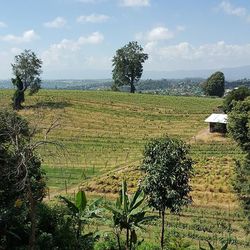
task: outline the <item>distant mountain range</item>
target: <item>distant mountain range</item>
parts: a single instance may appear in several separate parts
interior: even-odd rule
[[[143,79],[159,79],[163,78],[170,79],[194,78],[208,78],[213,72],[217,71],[221,71],[223,72],[225,76],[227,81],[231,81],[239,79],[243,79],[245,78],[250,79],[250,65],[246,65],[248,66],[235,67],[231,68],[224,68],[197,70],[186,70],[166,71],[144,71],[143,75]]]
[[[213,73],[216,71],[222,71],[225,75],[226,81],[234,81],[239,79],[243,79],[245,78],[250,79],[250,65],[245,66],[228,68],[207,69],[201,70],[187,70],[165,71],[150,71],[144,70],[142,80],[151,79],[155,80],[159,79],[174,79],[197,78],[206,79]],[[86,86],[87,89],[91,89],[91,85],[95,89],[99,87],[106,88],[112,84],[111,73],[110,71],[100,70],[102,71],[97,71],[93,72],[92,71],[93,75],[88,75],[88,78],[68,79],[67,78],[61,79],[43,79],[43,88],[65,88],[75,86]],[[11,84],[10,80],[0,80],[0,88],[13,88],[12,84]],[[94,76],[93,78],[90,76]]]

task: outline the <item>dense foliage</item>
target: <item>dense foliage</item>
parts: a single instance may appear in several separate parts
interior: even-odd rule
[[[149,205],[160,212],[162,219],[162,224],[161,245],[163,249],[164,239],[165,210],[168,209],[172,212],[178,212],[182,206],[189,204],[191,200],[189,193],[191,190],[189,183],[192,172],[192,161],[188,154],[189,148],[183,141],[167,137],[158,139],[154,139],[145,146],[142,168],[145,171],[146,175],[144,182],[144,190],[148,198]]]
[[[243,101],[244,100],[249,96],[250,96],[250,88],[244,86],[240,86],[239,88],[234,89],[227,94],[224,100],[223,104],[223,108],[226,113],[230,112],[232,109],[235,103],[235,102],[239,101]]]
[[[228,123],[228,128],[229,132],[233,138],[245,152],[250,152],[250,97],[242,101],[240,101],[236,103],[232,110],[229,114]]]
[[[205,95],[210,96],[216,96],[221,97],[224,95],[225,89],[225,78],[223,73],[219,71],[214,73],[203,83],[203,90],[205,94]]]
[[[143,66],[142,64],[148,59],[148,55],[144,53],[143,52],[143,48],[136,42],[129,42],[128,44],[121,48],[116,51],[116,54],[113,59],[113,74],[114,86],[117,87],[124,85],[129,85],[130,87],[130,92],[133,93],[135,92],[135,83],[139,81],[142,75],[143,71]]]
[[[24,95],[25,91],[29,88],[30,92],[30,96],[31,95],[37,92],[40,88],[41,81],[40,77],[42,64],[42,61],[38,58],[37,57],[35,53],[30,50],[25,50],[19,55],[15,56],[14,62],[12,65],[12,69],[14,77],[12,80],[12,82],[16,89],[15,93],[13,97],[13,108],[17,110],[21,109],[22,108],[22,104],[24,101]]]
[[[242,206],[248,220],[248,225],[247,223],[246,229],[247,233],[250,233],[250,183],[250,96],[243,101],[238,101],[232,109],[232,110],[229,114],[229,119],[228,126],[229,132],[234,140],[236,141],[246,155],[242,163],[240,160],[236,162],[235,171],[235,177],[234,188],[237,194]]]
[[[45,187],[44,174],[41,170],[41,160],[36,156],[30,141],[32,134],[28,126],[28,122],[13,112],[5,111],[0,111],[0,159],[1,163],[0,174],[0,223],[2,228],[4,228],[3,232],[0,236],[1,245],[10,248],[15,244],[20,246],[29,244],[31,250],[34,246],[34,243],[36,231],[36,210],[37,204],[41,201],[45,194]]]

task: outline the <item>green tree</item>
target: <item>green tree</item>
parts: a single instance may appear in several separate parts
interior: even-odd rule
[[[28,125],[27,121],[20,117],[15,112],[1,111],[0,114],[0,156],[1,165],[0,172],[0,222],[5,229],[4,234],[0,236],[1,241],[8,247],[12,248],[18,239],[18,244],[25,244],[25,238],[29,238],[29,249],[35,249],[36,237],[36,208],[38,203],[41,202],[45,194],[45,183],[44,174],[41,168],[41,160],[36,156],[35,151],[38,143],[32,143],[31,140],[33,134]],[[29,235],[24,232],[28,231]]]
[[[120,237],[122,230],[126,230],[126,249],[131,250],[137,242],[137,238],[136,229],[141,228],[143,223],[154,220],[157,217],[153,216],[146,216],[147,211],[145,206],[142,206],[145,199],[144,193],[140,187],[137,190],[130,199],[127,193],[127,185],[126,181],[122,181],[122,187],[119,193],[119,197],[118,197],[115,205],[106,204],[104,207],[113,213],[113,220],[115,231],[117,238],[119,250],[121,250]]]
[[[242,149],[247,152],[250,152],[250,97],[249,97],[243,101],[240,101],[236,103],[232,110],[228,115],[228,130],[233,139],[237,142]]]
[[[241,204],[245,214],[248,220],[246,227],[246,232],[249,233],[250,223],[250,97],[248,97],[243,101],[237,101],[229,114],[228,124],[228,128],[229,132],[232,137],[246,154],[245,158],[242,163],[242,161],[236,161],[235,172],[235,177],[233,185]]]
[[[114,84],[117,88],[118,86],[129,85],[130,87],[130,92],[133,93],[135,92],[135,83],[137,83],[140,79],[142,75],[143,71],[143,66],[142,64],[148,59],[148,55],[144,53],[143,52],[143,48],[135,41],[131,42],[128,43],[128,44],[121,48],[116,51],[116,55],[114,56],[112,61],[113,63],[113,71],[112,69],[113,75]]]
[[[169,137],[165,137],[163,138],[151,140],[145,147],[144,154],[144,159],[142,164],[142,168],[146,174],[143,186],[145,193],[148,197],[148,202],[150,206],[159,211],[162,220],[161,237],[161,246],[163,250],[164,244],[165,222],[165,212],[167,208],[172,212],[178,212],[182,206],[189,204],[191,200],[189,193],[191,190],[189,183],[190,178],[192,174],[192,159],[188,156],[189,148],[183,141],[177,139],[173,139]]]
[[[205,94],[205,95],[210,96],[216,96],[221,97],[224,95],[225,89],[225,78],[223,73],[219,71],[214,73],[203,83],[202,87]]]
[[[249,88],[245,86],[241,86],[238,88],[233,90],[227,94],[224,100],[223,104],[223,108],[226,113],[230,112],[232,109],[235,103],[235,102],[239,101],[243,101],[244,100],[249,96],[250,96],[250,88]]]
[[[12,80],[13,85],[17,88],[13,97],[13,108],[17,110],[21,109],[22,108],[22,104],[24,101],[24,94],[27,89],[31,90],[30,91],[29,94],[31,95],[37,92],[40,88],[41,82],[40,75],[42,72],[41,68],[42,66],[42,61],[38,58],[37,57],[35,53],[30,50],[25,50],[19,55],[15,56],[14,61],[14,63],[10,66],[12,66],[12,70],[14,77]]]

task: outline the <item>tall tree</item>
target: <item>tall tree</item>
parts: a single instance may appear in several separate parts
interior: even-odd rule
[[[203,83],[202,87],[205,94],[205,95],[212,96],[216,96],[221,97],[224,95],[225,89],[225,78],[223,73],[219,71],[218,71],[214,73]]]
[[[182,206],[189,204],[191,200],[189,193],[191,190],[189,183],[190,178],[192,174],[192,159],[188,156],[189,148],[183,141],[177,139],[173,139],[169,137],[166,137],[152,140],[145,146],[144,155],[144,159],[142,164],[142,168],[146,174],[143,187],[146,195],[148,196],[148,201],[150,206],[159,211],[162,220],[161,237],[161,248],[164,248],[165,218],[165,212],[167,208],[172,212],[178,212]]]
[[[137,83],[140,79],[142,75],[143,71],[143,65],[142,65],[148,58],[148,54],[144,53],[143,52],[143,48],[135,41],[131,42],[128,43],[128,44],[121,48],[116,51],[116,54],[113,58],[112,63],[113,61],[113,71],[112,69],[113,75],[114,84],[117,88],[118,86],[129,85],[130,87],[130,92],[133,93],[135,92],[135,83]]]
[[[34,94],[35,93],[40,89],[41,83],[40,74],[42,73],[41,66],[42,68],[42,63],[41,59],[37,58],[36,54],[30,50],[25,50],[19,55],[15,56],[14,61],[12,65],[11,64],[14,77],[12,80],[13,85],[17,88],[13,97],[13,108],[17,110],[21,109],[22,108],[22,104],[24,101],[24,94],[27,89],[31,90],[30,91],[30,95]]]

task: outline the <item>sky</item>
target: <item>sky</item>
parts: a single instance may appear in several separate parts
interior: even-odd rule
[[[165,71],[210,69],[250,65],[250,1],[238,0],[121,0],[0,0],[0,79],[6,79],[12,77],[11,65],[14,61],[14,56],[19,54],[25,49],[32,49],[43,62],[43,79],[86,79],[111,78],[112,64],[112,58],[117,50],[131,41],[138,41],[150,58],[144,65],[144,71]]]

